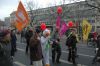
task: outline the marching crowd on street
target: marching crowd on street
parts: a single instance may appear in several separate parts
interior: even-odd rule
[[[55,64],[55,63],[59,64],[61,63],[60,60],[59,60],[62,54],[61,51],[62,51],[61,48],[61,43],[60,45],[61,37],[60,38],[59,34],[57,30],[53,31],[48,30],[50,29],[44,29],[46,30],[42,31],[38,28],[37,27],[34,31],[31,29],[27,29],[25,32],[24,30],[20,32],[21,36],[21,41],[22,43],[24,37],[26,40],[26,45],[27,43],[25,51],[27,52],[25,52],[26,54],[31,53],[29,54],[30,56],[30,65],[39,66],[50,66],[50,61],[49,57],[50,59],[49,53],[51,52],[49,51],[51,48],[52,58],[52,63]],[[0,33],[0,66],[13,66],[13,57],[15,56],[15,52],[17,52],[16,43],[17,41],[16,30],[12,30],[8,29],[9,30],[1,30]],[[65,44],[68,48],[69,53],[68,54],[68,61],[72,63],[74,64],[72,65],[77,65],[77,62],[75,60],[77,56],[78,58],[77,51],[77,46],[76,46],[79,41],[77,34],[75,29],[71,29],[71,31],[69,35],[67,36],[66,40],[66,44]],[[96,48],[96,52],[97,50],[96,56],[94,58],[92,64],[93,62],[93,64],[97,62],[98,56],[100,56],[100,35],[98,34],[95,41],[97,45]]]

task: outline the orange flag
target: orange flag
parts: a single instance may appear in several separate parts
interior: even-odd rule
[[[23,25],[22,22],[16,21],[16,25],[15,23],[17,29],[20,31],[23,29]]]
[[[21,1],[20,0],[16,13],[16,24],[17,22],[16,27],[18,30],[22,30],[25,26],[26,27],[29,22],[29,19],[28,14],[23,5]]]

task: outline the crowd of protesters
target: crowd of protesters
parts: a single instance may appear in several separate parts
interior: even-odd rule
[[[50,49],[51,47],[52,57],[52,62],[53,64],[57,63],[61,63],[60,60],[62,50],[61,49],[61,43],[60,45],[61,37],[60,39],[59,34],[57,30],[55,30],[55,31],[51,33],[52,32],[48,29],[44,29],[46,30],[42,31],[38,28],[37,27],[34,31],[31,29],[25,30],[27,31],[22,31],[21,34],[21,40],[22,38],[21,42],[22,42],[24,37],[26,40],[26,50],[25,48],[26,52],[25,52],[26,54],[31,53],[29,54],[30,56],[30,64],[36,66],[50,66],[50,62],[49,57],[50,59],[49,52],[50,54]],[[17,39],[15,30],[3,30],[1,31],[0,32],[0,66],[2,65],[4,66],[8,65],[6,66],[13,66],[13,59],[15,55],[16,50],[17,52],[16,43]],[[78,63],[75,60],[78,55],[77,54],[77,46],[76,46],[79,41],[78,37],[77,36],[76,30],[72,29],[69,35],[68,35],[66,40],[66,44],[65,44],[68,48],[69,53],[68,54],[68,61],[74,64],[75,65]],[[97,57],[100,56],[100,36],[99,34],[96,41],[97,43],[97,53],[93,60],[93,64],[94,63],[97,61]],[[53,34],[51,37],[50,34]]]

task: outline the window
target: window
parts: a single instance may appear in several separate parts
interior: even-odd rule
[[[97,28],[100,28],[100,26],[97,26]]]

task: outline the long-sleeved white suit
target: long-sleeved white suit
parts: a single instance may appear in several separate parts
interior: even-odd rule
[[[41,44],[43,56],[43,61],[45,65],[48,64],[50,64],[49,59],[49,48],[47,46],[49,38],[47,38],[43,36],[41,38]]]

